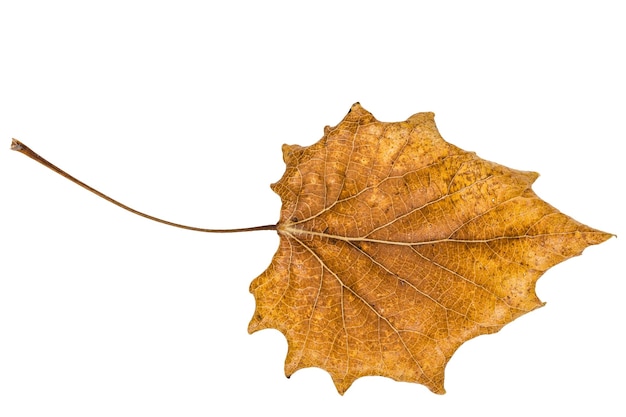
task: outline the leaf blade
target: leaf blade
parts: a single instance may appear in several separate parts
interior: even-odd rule
[[[358,378],[367,375],[383,375],[399,381],[422,383],[435,393],[444,393],[444,372],[447,362],[462,343],[478,335],[496,332],[510,321],[543,305],[534,290],[537,279],[550,267],[582,252],[584,248],[613,236],[583,225],[538,198],[530,187],[539,174],[516,170],[485,160],[445,142],[436,129],[433,113],[419,113],[400,123],[380,123],[357,103],[338,126],[325,129],[325,136],[311,147],[287,146],[282,148],[287,167],[283,178],[271,186],[284,203],[277,228],[282,243],[268,270],[252,282],[251,289],[258,305],[248,331],[274,327],[284,333],[289,345],[285,368],[287,376],[304,367],[319,367],[328,371],[341,394]]]

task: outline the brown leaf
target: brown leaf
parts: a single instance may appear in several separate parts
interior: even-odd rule
[[[492,333],[523,314],[543,305],[534,292],[537,279],[549,268],[612,236],[579,223],[538,198],[531,188],[537,173],[514,170],[485,160],[445,142],[438,133],[432,113],[419,113],[400,123],[381,123],[357,103],[337,127],[326,127],[324,137],[311,147],[283,146],[286,174],[271,188],[283,199],[279,224],[280,246],[267,270],[250,284],[256,300],[256,310],[248,328],[250,332],[272,327],[282,332],[289,342],[285,368],[287,377],[300,368],[319,367],[329,372],[339,392],[344,393],[357,378],[373,374],[423,384],[436,393],[444,393],[444,367],[461,344],[478,335]]]

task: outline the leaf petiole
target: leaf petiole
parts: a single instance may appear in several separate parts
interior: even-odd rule
[[[130,212],[153,221],[179,228],[195,231],[210,233],[232,233],[256,231],[267,230],[277,230],[277,225],[268,225],[244,228],[228,229],[209,229],[183,225],[158,218],[139,211],[123,204],[86,184],[62,170],[36,153],[17,139],[12,139],[11,149],[23,154],[43,165],[55,172],[85,189],[110,202]]]

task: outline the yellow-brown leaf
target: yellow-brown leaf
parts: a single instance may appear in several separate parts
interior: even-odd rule
[[[280,246],[267,270],[252,282],[250,289],[256,300],[256,310],[249,326],[249,332],[275,327],[286,336],[289,346],[284,370],[288,376],[300,368],[319,367],[329,372],[340,394],[346,391],[356,378],[373,374],[423,384],[436,393],[444,393],[444,367],[461,344],[478,335],[496,332],[510,321],[542,305],[535,293],[535,282],[549,268],[613,236],[580,224],[537,197],[530,187],[538,174],[515,170],[481,159],[444,141],[436,129],[433,113],[419,113],[400,123],[381,123],[357,103],[338,126],[325,129],[325,136],[311,147],[283,146],[286,174],[271,188],[283,199],[279,224]]]

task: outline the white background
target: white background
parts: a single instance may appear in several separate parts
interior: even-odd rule
[[[186,416],[255,414],[279,416],[340,415],[624,415],[624,272],[623,211],[625,115],[624,13],[620,1],[454,2],[439,1],[331,2],[245,1],[217,2],[159,1],[53,2],[4,1],[0,6],[0,416]],[[285,337],[271,329],[249,336],[246,327],[255,307],[248,283],[268,266],[279,240],[274,231],[224,236],[195,233],[153,223],[116,208],[9,149],[11,136],[18,138],[45,157],[91,185],[133,207],[170,220],[198,226],[224,228],[276,223],[281,202],[268,186],[283,174],[282,143],[309,145],[321,138],[323,126],[337,124],[356,100],[382,121],[400,121],[419,111],[434,111],[442,135],[450,142],[510,167],[542,173],[534,188],[541,197],[577,220],[621,236],[551,269],[539,282],[537,292],[548,305],[513,322],[496,335],[478,337],[462,346],[446,368],[446,395],[436,396],[422,386],[372,376],[357,381],[343,397],[338,395],[327,373],[318,369],[300,370],[288,380],[283,375]]]

